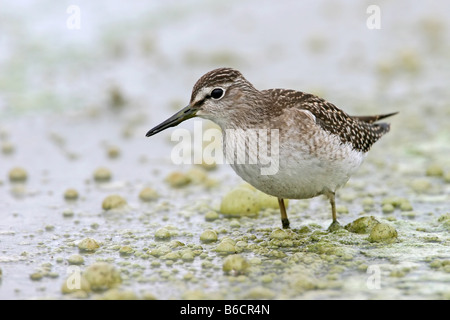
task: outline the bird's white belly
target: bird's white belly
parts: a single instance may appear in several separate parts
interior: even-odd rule
[[[304,199],[314,197],[325,192],[334,192],[345,184],[353,173],[358,169],[365,157],[365,153],[354,150],[350,144],[342,144],[337,141],[329,141],[330,143],[323,144],[320,148],[316,148],[312,153],[310,146],[306,145],[302,142],[298,144],[288,143],[282,144],[279,149],[278,163],[276,164],[274,159],[267,159],[264,154],[258,154],[258,159],[262,161],[258,164],[242,163],[230,163],[235,172],[244,180],[258,189],[266,193],[280,198],[295,199]],[[263,174],[261,169],[272,165],[271,170],[265,170],[270,174]]]

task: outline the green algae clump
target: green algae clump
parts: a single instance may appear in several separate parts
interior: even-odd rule
[[[345,229],[353,233],[361,234],[365,234],[369,233],[368,241],[373,242],[393,242],[397,237],[397,230],[392,226],[388,224],[380,222],[372,216],[368,217],[361,217],[350,223],[345,226]]]
[[[282,240],[289,238],[289,235],[287,231],[283,229],[275,229],[270,235],[270,237],[271,239]]]
[[[112,174],[110,170],[106,168],[102,167],[100,167],[95,170],[93,174],[94,180],[97,182],[106,182],[111,180]]]
[[[258,190],[249,184],[245,183],[238,186],[229,191],[223,198],[221,203],[220,210],[222,214],[233,216],[254,216],[258,214],[261,209],[279,209],[278,198],[270,195],[269,195]],[[285,206],[287,207],[289,202],[285,199]]]
[[[371,231],[368,240],[372,242],[392,242],[396,239],[398,235],[396,229],[390,225],[385,223],[380,223],[376,225],[375,225]]]
[[[446,213],[446,214],[441,215],[437,220],[438,223],[448,230],[450,230],[450,213]]]
[[[9,180],[12,182],[24,182],[27,180],[28,176],[27,171],[24,169],[20,167],[15,167],[9,171]]]
[[[164,227],[157,230],[156,229],[155,235],[154,235],[157,240],[166,240],[170,239],[171,235],[169,230],[166,228]]]
[[[80,265],[84,264],[84,260],[83,256],[82,256],[78,254],[75,254],[68,257],[67,262],[71,265]]]
[[[217,238],[217,233],[213,230],[205,230],[200,236],[200,240],[203,242],[207,243],[209,242],[213,242],[217,241],[218,237]]]
[[[370,232],[376,225],[380,223],[379,221],[374,218],[376,217],[370,216],[368,217],[363,217],[359,218],[352,222],[346,225],[344,228],[350,232],[360,234],[365,234]]]
[[[100,246],[96,240],[91,238],[85,238],[78,243],[78,247],[80,251],[92,252],[98,249]]]
[[[149,202],[155,200],[159,197],[158,193],[154,189],[149,187],[146,187],[142,189],[139,194],[139,199],[145,202]]]
[[[86,296],[91,290],[90,284],[86,278],[82,275],[78,275],[75,270],[74,274],[69,275],[63,283],[61,288],[61,292],[64,294],[72,294],[77,293],[79,297],[85,298]]]
[[[174,171],[167,176],[165,180],[172,188],[180,188],[186,186],[192,182],[192,180],[190,176],[184,173],[178,171]]]
[[[79,195],[77,190],[72,188],[68,188],[64,193],[64,198],[67,200],[74,200],[78,199]]]
[[[221,203],[220,210],[223,214],[235,216],[247,216],[256,215],[260,210],[257,193],[247,188],[239,187],[233,189],[224,196]]]
[[[232,273],[235,275],[245,274],[250,266],[249,262],[242,256],[239,254],[234,254],[225,258],[222,268],[225,273]]]
[[[426,175],[428,176],[437,177],[441,177],[444,175],[444,171],[442,167],[440,165],[436,164],[432,164],[426,168]]]
[[[122,197],[118,195],[109,195],[111,196],[107,196],[102,203],[102,207],[104,210],[108,210],[121,208],[127,205],[127,201]]]
[[[89,284],[91,289],[94,291],[100,291],[108,289],[113,288],[119,285],[122,281],[119,271],[112,265],[108,263],[104,262],[96,262],[89,266],[85,271],[83,275]]]
[[[228,238],[223,238],[216,248],[215,251],[221,254],[227,254],[236,253],[236,251],[235,242],[232,240]]]

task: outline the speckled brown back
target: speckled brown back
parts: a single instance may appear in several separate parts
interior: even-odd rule
[[[325,130],[338,136],[343,143],[350,143],[357,151],[367,152],[376,141],[383,135],[389,131],[390,125],[386,123],[373,123],[376,121],[395,114],[395,113],[385,115],[354,117],[350,116],[331,103],[314,95],[305,93],[299,91],[283,89],[271,89],[262,91],[266,96],[269,95],[272,100],[273,108],[297,108],[307,110],[313,114],[316,118],[316,123]]]

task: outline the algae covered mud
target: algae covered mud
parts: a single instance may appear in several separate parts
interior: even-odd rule
[[[97,16],[90,25],[82,17],[80,30],[68,30],[64,24],[60,29],[41,23],[61,19],[56,8],[35,7],[29,15],[10,4],[0,13],[9,49],[0,55],[5,71],[0,77],[0,299],[439,299],[450,299],[450,130],[447,123],[450,115],[448,21],[439,13],[448,12],[446,2],[435,1],[434,7],[423,5],[406,14],[392,4],[381,4],[381,30],[368,30],[366,7],[318,1],[307,9],[314,22],[289,12],[305,12],[300,3],[296,11],[275,3],[257,13],[252,9],[253,1],[236,2],[233,10],[214,3],[192,3],[181,7],[167,2],[148,8],[129,6]],[[186,104],[193,83],[206,69],[229,64],[254,76],[257,88],[286,87],[316,92],[352,114],[374,114],[380,111],[400,111],[391,121],[391,132],[372,149],[361,169],[336,196],[338,218],[344,228],[330,233],[326,229],[330,222],[328,201],[321,198],[289,202],[290,231],[280,229],[277,201],[243,183],[228,166],[216,164],[175,165],[170,157],[174,147],[170,130],[150,140],[144,136],[149,127]],[[287,28],[301,30],[297,44],[283,37]],[[82,2],[79,7],[85,18],[97,10]],[[42,32],[55,41],[65,39],[58,48],[41,38]],[[267,31],[267,17],[283,16]],[[203,47],[192,46],[207,38],[212,40]],[[196,19],[201,6],[206,19]],[[211,37],[208,30],[216,30],[221,37]],[[251,45],[244,35],[260,41]],[[63,7],[63,23],[68,15]]]

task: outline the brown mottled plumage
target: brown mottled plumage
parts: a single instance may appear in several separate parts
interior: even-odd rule
[[[227,152],[233,145],[230,136],[247,145],[250,137],[246,132],[261,130],[277,133],[276,138],[267,136],[267,141],[255,140],[257,148],[253,150],[245,148],[246,157],[250,159],[254,155],[258,163],[230,163],[235,172],[254,187],[268,194],[278,197],[283,227],[288,229],[289,225],[284,203],[284,198],[303,199],[323,195],[327,196],[331,204],[333,221],[330,230],[338,226],[335,205],[335,191],[344,185],[360,165],[372,145],[383,135],[389,131],[390,127],[388,123],[374,123],[397,113],[371,116],[351,116],[325,100],[314,95],[293,90],[281,89],[258,90],[235,69],[227,68],[219,68],[206,73],[194,85],[189,105],[159,125],[148,131],[147,136],[153,135],[167,128],[175,126],[183,121],[196,116],[212,120],[220,126],[224,134],[224,151]],[[280,147],[275,154],[261,154],[260,149],[268,145]],[[275,155],[277,168],[269,174],[262,172]]]
[[[338,135],[342,143],[351,143],[354,148],[359,151],[367,152],[374,143],[383,135],[388,132],[390,128],[389,124],[384,123],[378,124],[374,124],[375,121],[397,114],[393,113],[383,115],[369,116],[350,116],[346,113],[338,108],[333,104],[315,95],[293,90],[283,89],[269,89],[261,92],[270,96],[273,104],[282,106],[282,109],[291,108],[297,108],[310,111],[316,118],[316,122],[325,130],[333,134]]]

